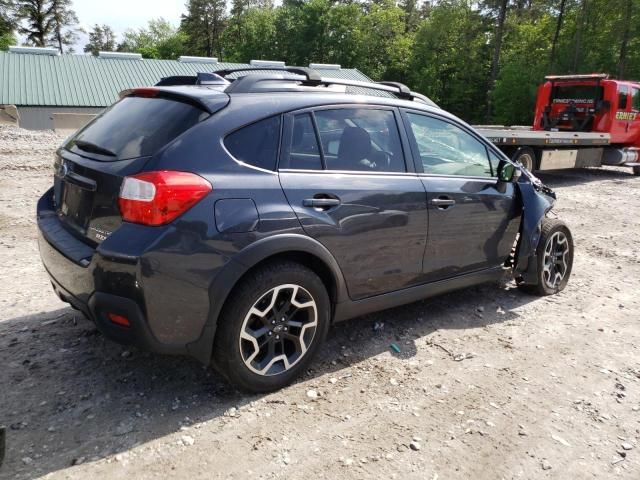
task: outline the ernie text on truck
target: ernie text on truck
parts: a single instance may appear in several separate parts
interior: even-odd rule
[[[626,81],[610,79],[605,73],[584,75],[548,76],[538,90],[533,127],[477,126],[478,130],[510,157],[524,165],[529,170],[550,170],[610,165],[631,167],[635,175],[640,175],[640,82]]]

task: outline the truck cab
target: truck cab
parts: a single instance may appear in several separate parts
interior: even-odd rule
[[[591,74],[587,75],[548,76],[538,90],[533,129],[539,131],[599,132],[610,134],[610,145],[626,148],[640,147],[640,83],[610,79],[607,74]]]

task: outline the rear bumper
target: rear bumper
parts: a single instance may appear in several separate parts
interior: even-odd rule
[[[156,302],[159,295],[166,295],[167,282],[159,283],[157,271],[150,274],[156,283],[153,289],[143,292],[145,277],[140,272],[145,268],[142,256],[133,256],[124,250],[119,257],[112,250],[107,254],[76,238],[64,227],[53,209],[51,190],[39,200],[37,210],[39,235],[38,242],[41,258],[56,293],[61,299],[84,313],[105,336],[119,343],[133,345],[158,353],[191,356],[208,364],[210,357],[210,346],[205,348],[206,342],[182,341],[178,339],[183,330],[175,328],[173,338],[170,333],[167,341],[159,341],[148,318],[145,296]],[[168,326],[176,319],[169,312],[163,316],[156,313],[153,319],[156,325],[163,325],[166,331],[172,329]],[[109,312],[124,316],[129,320],[131,326],[125,327],[111,322],[108,317]],[[197,330],[196,340],[203,328],[192,325],[192,330]],[[201,314],[206,318],[209,301]],[[135,243],[128,240],[127,244]]]
[[[87,302],[80,300],[62,286],[54,277],[50,275],[54,290],[61,300],[68,303],[80,311],[88,318],[93,321],[102,334],[115,342],[126,345],[134,345],[143,349],[163,353],[172,353],[183,354],[187,351],[166,351],[149,330],[145,317],[140,308],[133,300],[124,297],[98,292],[90,294]],[[109,312],[124,316],[129,319],[130,327],[124,327],[111,322],[108,317]]]

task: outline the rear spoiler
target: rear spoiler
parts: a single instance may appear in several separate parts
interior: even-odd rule
[[[211,114],[215,113],[225,107],[229,101],[229,96],[217,89],[197,89],[181,88],[178,86],[173,87],[167,86],[142,87],[129,89],[122,91],[119,95],[121,99],[127,97],[160,98],[165,98],[181,102],[190,104]]]
[[[154,86],[168,86],[191,85],[228,85],[231,83],[221,76],[214,73],[197,73],[196,76],[172,76],[163,78]]]

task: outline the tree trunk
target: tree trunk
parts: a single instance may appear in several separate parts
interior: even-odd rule
[[[550,73],[554,73],[556,57],[556,51],[563,20],[565,8],[566,0],[562,0],[559,9],[559,13],[556,25],[556,27],[552,43],[550,58]]]
[[[495,39],[494,50],[489,85],[487,103],[487,121],[490,122],[493,116],[492,99],[492,94],[499,71],[499,65],[504,28],[508,6],[508,0],[501,0]]]
[[[580,15],[577,24],[574,58],[573,63],[572,73],[577,73],[579,69],[580,63],[581,52],[582,44],[581,46],[582,34],[585,26],[586,20],[586,16],[588,4],[587,0],[582,0],[581,3]]]
[[[627,58],[627,54],[630,32],[630,27],[633,11],[633,0],[625,0],[626,7],[625,10],[624,18],[623,35],[620,50],[618,66],[618,79],[624,79],[625,74],[625,70]]]

